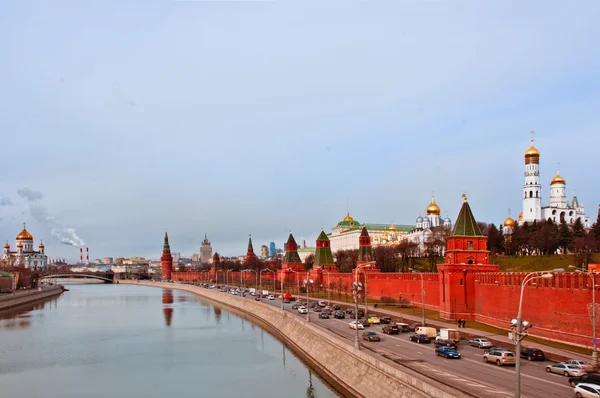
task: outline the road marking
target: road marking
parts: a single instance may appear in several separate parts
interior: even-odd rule
[[[423,353],[421,352],[417,352],[418,354],[423,355]]]

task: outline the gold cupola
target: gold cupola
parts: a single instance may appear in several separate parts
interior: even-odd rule
[[[439,206],[437,205],[433,196],[432,197],[431,202],[429,206],[427,207],[426,211],[427,215],[439,215],[441,211]]]
[[[10,245],[9,245],[8,241],[7,241],[4,246],[4,249],[10,249]]]
[[[528,164],[532,163],[539,164],[540,152],[534,146],[533,131],[532,133],[531,131],[532,135],[530,142],[530,147],[524,152],[525,163]]]
[[[550,183],[551,185],[560,184],[566,184],[566,180],[557,172],[556,176],[552,179]]]
[[[26,225],[27,224],[23,223],[24,229],[17,235],[16,240],[33,240],[33,236],[26,230]]]
[[[514,228],[515,224],[515,220],[509,215],[504,221],[503,225],[506,227]]]
[[[346,221],[354,221],[354,220],[350,215],[348,211],[347,214],[344,218],[343,220]]]
[[[396,232],[397,231],[395,225],[392,224],[389,228],[389,231],[394,232]]]

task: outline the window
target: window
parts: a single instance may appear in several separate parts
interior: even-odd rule
[[[468,249],[471,250],[473,249],[473,243],[472,241],[468,241],[467,244]]]
[[[460,285],[463,286],[463,282],[464,282],[462,278],[460,280]]]
[[[533,191],[530,191],[529,193],[529,197],[532,198],[533,196]]]
[[[537,190],[536,192],[536,198],[540,197],[539,196],[539,192]]]

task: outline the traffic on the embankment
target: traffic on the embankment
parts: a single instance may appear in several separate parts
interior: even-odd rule
[[[456,392],[479,397],[491,397],[514,396],[514,355],[507,349],[494,347],[482,337],[456,338],[456,333],[460,333],[460,329],[440,331],[414,322],[407,323],[382,315],[378,310],[370,307],[365,314],[362,305],[359,311],[358,336],[361,342],[362,352],[381,360],[390,361],[400,371],[410,371],[425,382],[432,381],[454,388]],[[352,344],[358,335],[354,323],[354,305],[310,299],[307,304],[306,298],[284,297],[277,293],[261,295],[258,291],[231,286],[204,284],[194,284],[199,289],[195,291],[202,296],[202,290],[218,294],[238,297],[288,313],[327,332],[333,338],[340,338]],[[521,390],[524,397],[562,397],[574,395],[573,388],[569,383],[570,378],[547,368],[554,364],[531,353],[532,360],[521,361]],[[165,282],[154,285],[175,288],[191,285],[182,283]]]

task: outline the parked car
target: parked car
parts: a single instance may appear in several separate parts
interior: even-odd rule
[[[461,354],[455,349],[450,347],[439,347],[435,349],[435,351],[436,355],[445,357],[446,358],[452,358],[459,359],[461,358]]]
[[[573,377],[569,378],[569,384],[574,387],[580,383],[589,383],[596,384],[600,385],[600,374],[595,374],[591,373],[593,374],[585,374],[581,376]]]
[[[595,366],[585,361],[581,360],[576,360],[572,359],[564,362],[565,364],[574,365],[586,371],[587,372],[593,372],[596,370]]]
[[[372,341],[379,341],[381,340],[379,336],[376,332],[368,331],[370,332],[365,332],[362,334],[362,338],[365,340]]]
[[[322,312],[319,314],[319,318],[322,319],[328,319],[330,318],[328,313],[326,312]]]
[[[301,314],[306,314],[308,313],[308,309],[305,307],[302,306],[298,308],[298,313]]]
[[[431,340],[428,335],[422,334],[414,334],[409,337],[410,342],[411,341],[413,341],[417,343],[424,343],[428,344],[431,343]]]
[[[379,324],[381,323],[379,318],[374,314],[370,314],[367,319],[368,323],[373,324]]]
[[[363,323],[362,325],[359,321],[358,324],[356,321],[352,321],[349,323],[349,327],[352,329],[364,330],[362,329],[364,329]]]
[[[435,346],[436,348],[443,347],[448,347],[452,348],[456,350],[458,349],[458,346],[454,341],[450,340],[446,340],[440,339],[435,341]]]
[[[574,389],[575,395],[578,398],[584,398],[593,397],[595,398],[600,397],[600,385],[594,384],[585,383],[581,383],[576,385]]]
[[[480,348],[489,348],[493,347],[493,343],[487,339],[483,338],[475,338],[471,340],[470,339],[469,344],[470,346],[474,346]]]
[[[545,360],[545,356],[543,351],[538,349],[532,348],[523,348],[521,351],[521,356],[522,358],[526,358],[530,361],[535,360],[543,361]]]
[[[396,325],[399,328],[400,332],[404,333],[409,332],[411,331],[410,326],[409,324],[397,322]]]
[[[484,351],[483,360],[487,363],[489,362],[494,363],[499,366],[510,365],[515,365],[516,361],[515,354],[509,351],[505,351],[497,350],[492,348],[492,349]]]
[[[563,363],[557,363],[559,364],[547,365],[546,368],[546,372],[553,373],[561,374],[565,376],[572,376],[570,377],[578,376],[582,376],[587,373],[575,365],[571,365]]]
[[[335,310],[334,317],[337,319],[345,319],[345,313],[343,311],[339,310],[337,310],[336,312]]]
[[[409,326],[410,330],[413,331],[414,331],[419,327],[423,326],[422,323],[418,323],[419,322],[415,323],[411,323]]]
[[[381,324],[390,324],[391,322],[391,318],[386,316],[378,318],[380,319]]]
[[[394,325],[386,325],[382,328],[382,332],[388,334],[399,334],[400,332],[398,326]]]

